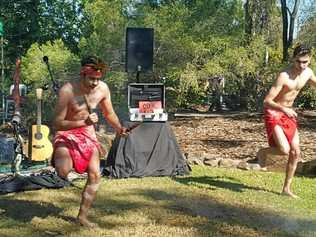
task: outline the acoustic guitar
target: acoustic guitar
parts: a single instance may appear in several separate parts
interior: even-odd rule
[[[36,89],[37,105],[37,121],[36,125],[32,125],[31,130],[31,136],[32,136],[30,140],[29,157],[34,161],[43,161],[48,160],[51,158],[53,151],[53,146],[48,137],[50,132],[48,126],[44,125],[41,124],[41,118],[42,110],[41,112],[42,96],[42,90],[43,89],[40,88]]]

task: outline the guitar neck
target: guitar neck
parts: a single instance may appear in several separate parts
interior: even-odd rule
[[[42,115],[41,108],[41,104],[42,102],[39,98],[37,101],[37,126],[40,127],[41,125],[41,113]]]
[[[41,111],[42,95],[42,90],[41,88],[37,88],[36,90],[37,104],[37,133],[40,133],[41,121],[41,116],[42,112]]]

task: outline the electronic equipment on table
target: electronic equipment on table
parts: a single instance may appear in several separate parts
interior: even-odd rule
[[[128,103],[129,117],[130,121],[135,122],[144,122],[148,121],[155,122],[164,122],[168,120],[168,115],[165,109],[165,88],[164,84],[160,83],[132,83],[128,85]]]

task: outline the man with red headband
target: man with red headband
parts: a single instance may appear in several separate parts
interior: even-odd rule
[[[82,199],[78,216],[79,223],[88,227],[93,227],[97,225],[87,220],[87,213],[90,208],[92,203],[96,196],[101,177],[100,170],[100,163],[101,147],[97,140],[94,126],[98,121],[98,115],[91,110],[99,106],[104,116],[111,126],[121,135],[127,135],[127,130],[121,124],[112,106],[109,88],[105,82],[99,80],[105,75],[105,64],[99,59],[93,56],[89,56],[81,61],[80,79],[76,81],[66,83],[59,91],[58,102],[56,108],[56,116],[54,121],[54,125],[56,132],[54,139],[54,148],[53,163],[59,176],[66,178],[69,173],[72,169],[79,173],[87,172],[88,176],[87,182],[82,194]]]
[[[299,92],[304,86],[306,83],[310,83],[313,87],[316,87],[316,78],[312,70],[307,66],[310,64],[311,56],[311,50],[303,45],[299,45],[294,49],[293,56],[293,64],[280,73],[276,81],[266,96],[264,101],[265,111],[265,121],[269,144],[271,147],[271,153],[288,155],[288,161],[286,169],[286,175],[283,187],[282,194],[295,198],[297,197],[291,190],[291,183],[300,157],[299,136],[297,128],[297,114],[292,106]]]

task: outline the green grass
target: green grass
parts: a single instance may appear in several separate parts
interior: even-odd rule
[[[220,237],[231,236],[237,237],[244,236],[252,237],[257,236],[316,236],[316,180],[312,178],[294,177],[293,190],[302,198],[294,199],[279,195],[285,174],[277,173],[243,171],[232,169],[218,169],[194,166],[191,176],[172,178],[164,177],[135,178],[115,180],[103,179],[96,202],[90,213],[91,219],[99,224],[100,228],[90,230],[73,223],[77,214],[84,180],[75,182],[76,187],[69,187],[57,190],[44,189],[0,196],[0,237],[15,236],[90,236],[94,237],[103,236],[164,236],[216,236]]]

